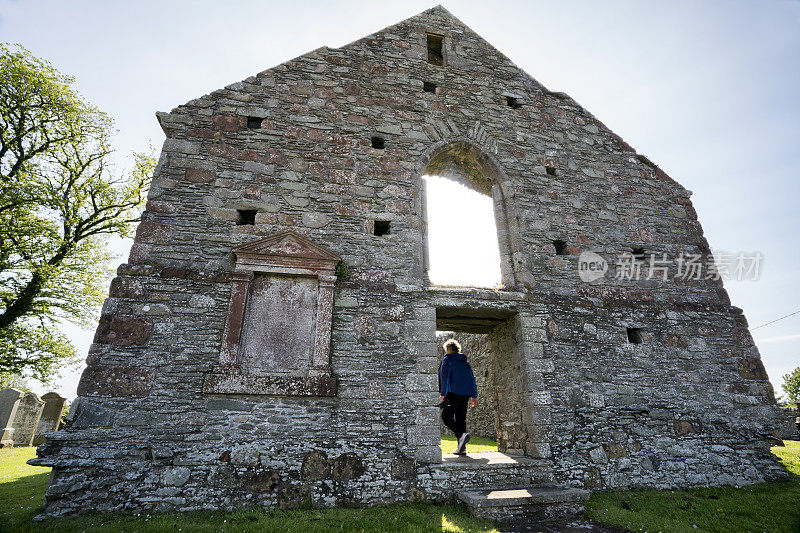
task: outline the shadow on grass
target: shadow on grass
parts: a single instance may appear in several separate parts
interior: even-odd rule
[[[145,531],[158,533],[189,532],[281,532],[326,533],[332,531],[387,532],[437,532],[496,531],[492,522],[473,518],[463,506],[449,506],[426,503],[416,503],[360,508],[277,510],[247,509],[231,512],[144,513],[127,514],[123,513],[97,514],[54,519],[42,522],[33,522],[33,518],[41,512],[48,473],[24,476],[16,480],[0,484],[0,531],[14,533],[50,532],[55,533],[85,532],[92,533]]]
[[[217,512],[206,512],[127,515],[118,514],[98,515],[56,520],[37,525],[38,529],[30,529],[26,531],[79,532],[117,532],[144,531],[162,533],[178,531],[191,532],[291,532],[326,533],[332,531],[391,532],[496,531],[491,523],[472,518],[464,508],[417,503],[411,504],[352,509],[339,508],[318,510],[311,509],[287,511],[243,510],[229,513]]]
[[[33,517],[42,511],[43,500],[48,478],[50,472],[44,472],[37,474],[27,475],[10,482],[0,483],[0,531],[36,531],[32,522]]]

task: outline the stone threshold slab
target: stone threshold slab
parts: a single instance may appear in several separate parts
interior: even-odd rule
[[[491,507],[526,505],[551,504],[569,502],[584,502],[588,500],[590,492],[586,490],[553,486],[533,486],[535,487],[498,490],[482,490],[462,491],[458,492],[458,498],[468,505],[480,508]]]

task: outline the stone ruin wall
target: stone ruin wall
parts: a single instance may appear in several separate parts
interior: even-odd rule
[[[798,440],[800,437],[800,409],[791,407],[782,407],[783,421],[779,436],[782,440]]]
[[[585,487],[672,486],[756,482],[782,475],[767,446],[780,421],[772,391],[742,314],[730,305],[721,283],[715,280],[634,282],[607,277],[602,283],[583,284],[575,273],[578,253],[591,249],[610,259],[638,244],[655,253],[711,253],[686,191],[564,94],[549,92],[444,10],[436,8],[339,49],[322,48],[158,116],[167,136],[128,262],[119,267],[103,311],[68,427],[40,448],[38,463],[55,467],[46,495],[46,515],[133,509],[180,510],[266,506],[377,504],[420,498],[443,499],[455,489],[435,474],[440,434],[436,404],[436,293],[427,289],[423,172],[440,155],[451,164],[442,171],[492,195],[499,210],[505,291],[474,296],[498,299],[510,313],[505,338],[514,344],[518,446],[547,465],[554,481]],[[320,397],[203,393],[205,379],[218,365],[233,280],[234,247],[289,230],[340,256],[348,269],[335,281],[329,364],[337,381],[335,395]],[[445,66],[426,63],[426,30],[445,35]],[[627,345],[626,325],[647,331],[645,344]],[[374,221],[390,222],[390,233],[377,237]],[[567,241],[566,255],[556,255],[554,239]],[[253,224],[242,224],[242,211],[256,211]],[[519,99],[520,109],[508,106],[507,94]],[[438,85],[434,93],[423,91],[423,81]],[[371,147],[375,136],[384,138],[385,148]]]

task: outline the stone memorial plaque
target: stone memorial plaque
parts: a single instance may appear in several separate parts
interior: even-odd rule
[[[336,382],[330,370],[330,339],[336,266],[341,258],[303,237],[287,231],[275,236],[242,245],[234,249],[237,259],[232,278],[231,293],[219,364],[205,379],[203,390],[208,393],[233,394],[335,396]]]
[[[253,374],[292,372],[309,368],[314,345],[314,332],[318,286],[317,278],[276,276],[261,274],[256,274],[250,284],[241,338],[240,354],[240,367],[244,373]]]

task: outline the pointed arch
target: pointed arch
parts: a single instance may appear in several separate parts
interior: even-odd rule
[[[423,258],[426,274],[428,267],[428,222],[426,209],[425,185],[422,179],[423,174],[445,177],[492,198],[500,257],[500,266],[502,282],[505,288],[516,288],[524,284],[523,263],[514,260],[521,257],[521,241],[519,231],[519,220],[511,200],[513,193],[513,183],[494,156],[469,137],[460,137],[455,139],[440,141],[432,145],[423,155],[416,169],[416,173],[422,195],[424,235]],[[483,134],[483,141],[492,141]],[[493,142],[482,143],[497,146]]]

